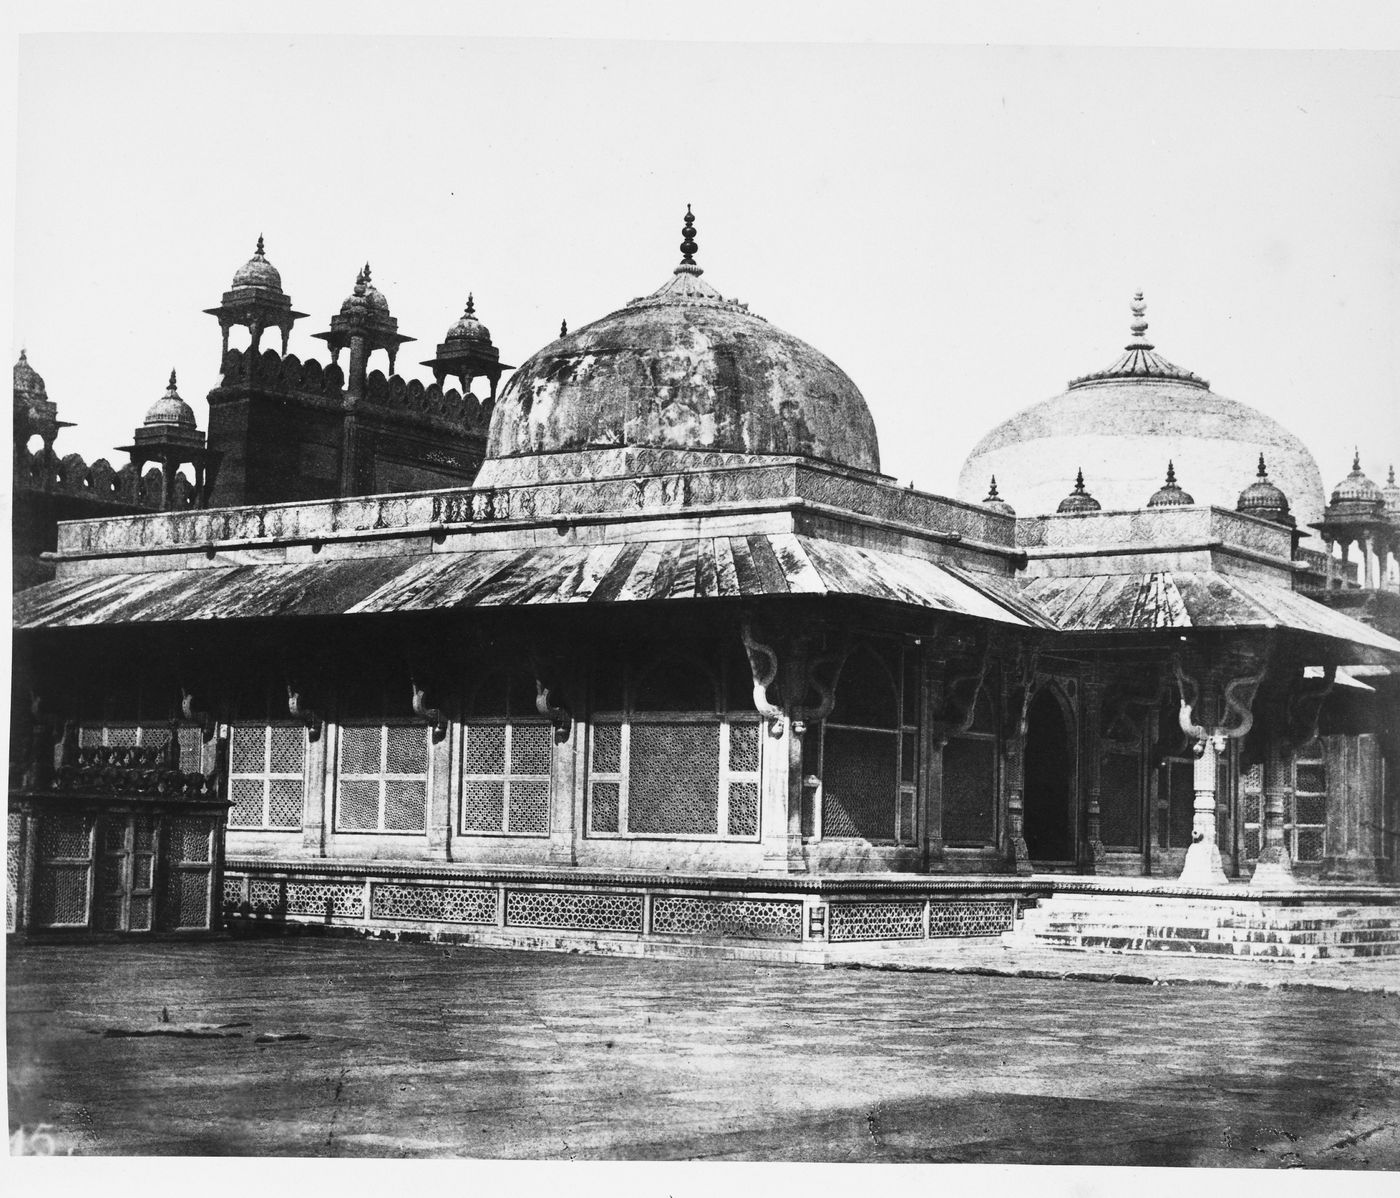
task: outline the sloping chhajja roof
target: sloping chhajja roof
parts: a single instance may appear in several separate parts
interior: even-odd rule
[[[18,629],[416,611],[477,607],[735,598],[795,594],[849,596],[894,602],[1021,627],[1048,627],[1008,586],[994,590],[980,586],[981,576],[913,557],[791,534],[740,536],[614,544],[553,546],[346,559],[311,563],[220,566],[139,573],[122,573],[56,580],[15,595],[14,622]]]
[[[1400,643],[1364,624],[1296,592],[1259,581],[1213,572],[1164,572],[1041,578],[1022,583],[1022,594],[1063,632],[1189,629],[1281,629],[1325,638],[1400,656]]]

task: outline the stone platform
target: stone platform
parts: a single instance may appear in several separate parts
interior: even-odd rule
[[[463,867],[444,863],[308,861],[231,858],[225,866],[223,897],[226,924],[234,934],[314,929],[379,938],[439,941],[601,955],[726,958],[837,965],[860,957],[861,946],[897,948],[902,956],[931,961],[968,948],[998,944],[1040,952],[1065,950],[1227,958],[1256,963],[1343,962],[1400,954],[1400,888],[1346,885],[1267,889],[1236,885],[1219,888],[1184,887],[1170,881],[1057,875],[1023,877],[886,874],[819,876],[782,874],[689,875],[610,871]]]
[[[1400,956],[1400,891],[1340,885],[1271,890],[1230,887],[1174,895],[1156,890],[1114,893],[1077,888],[1077,892],[1057,893],[1028,914],[1005,938],[1014,945],[1111,953],[1204,955],[1276,962],[1337,961]]]

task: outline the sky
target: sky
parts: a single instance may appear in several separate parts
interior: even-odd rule
[[[1394,50],[1077,45],[937,44],[934,36],[785,38],[772,22],[740,41],[709,24],[693,35],[604,37],[324,34],[334,23],[272,23],[252,32],[20,33],[18,45],[12,362],[23,346],[67,421],[58,449],[114,460],[173,369],[203,428],[220,361],[214,306],[261,234],[297,309],[291,352],[327,359],[321,333],[366,261],[411,343],[400,352],[400,373],[417,378],[471,291],[505,361],[516,365],[555,336],[562,318],[575,328],[664,283],[678,259],[685,205],[693,205],[706,281],[832,357],[861,387],[877,424],[885,472],[927,490],[951,494],[966,453],[992,425],[1115,359],[1127,339],[1131,293],[1145,291],[1151,339],[1167,358],[1208,378],[1217,392],[1262,408],[1309,443],[1329,489],[1348,472],[1354,444],[1377,481],[1400,453],[1400,55]]]

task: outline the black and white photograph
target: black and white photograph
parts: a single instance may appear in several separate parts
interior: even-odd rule
[[[1253,1169],[1381,1193],[1400,1156],[1400,21],[1383,5],[1102,6],[836,5],[264,5],[19,5],[13,18],[11,604],[6,923],[7,1172],[30,1194],[105,1176],[36,1158],[147,1158],[169,1188],[231,1184],[196,1158],[238,1158],[278,1193],[322,1183],[305,1158],[356,1159],[367,1194],[405,1183],[400,1160],[434,1161],[433,1183],[497,1194],[566,1186],[605,1194],[1043,1188],[1077,1195],[1250,1184]]]

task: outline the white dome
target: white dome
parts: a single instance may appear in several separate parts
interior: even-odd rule
[[[980,500],[991,475],[996,475],[1002,496],[1023,516],[1054,512],[1081,467],[1093,493],[1106,511],[1144,508],[1160,486],[1169,460],[1174,463],[1176,477],[1198,504],[1235,509],[1241,490],[1252,480],[1260,452],[1266,454],[1271,478],[1285,493],[1301,530],[1323,518],[1324,492],[1318,466],[1304,444],[1280,424],[1251,406],[1211,392],[1207,381],[1164,360],[1145,339],[1144,307],[1140,294],[1134,300],[1134,336],[1123,357],[1107,369],[1075,380],[1064,393],[1026,408],[985,435],[966,460],[958,479],[957,496],[972,503]]]

